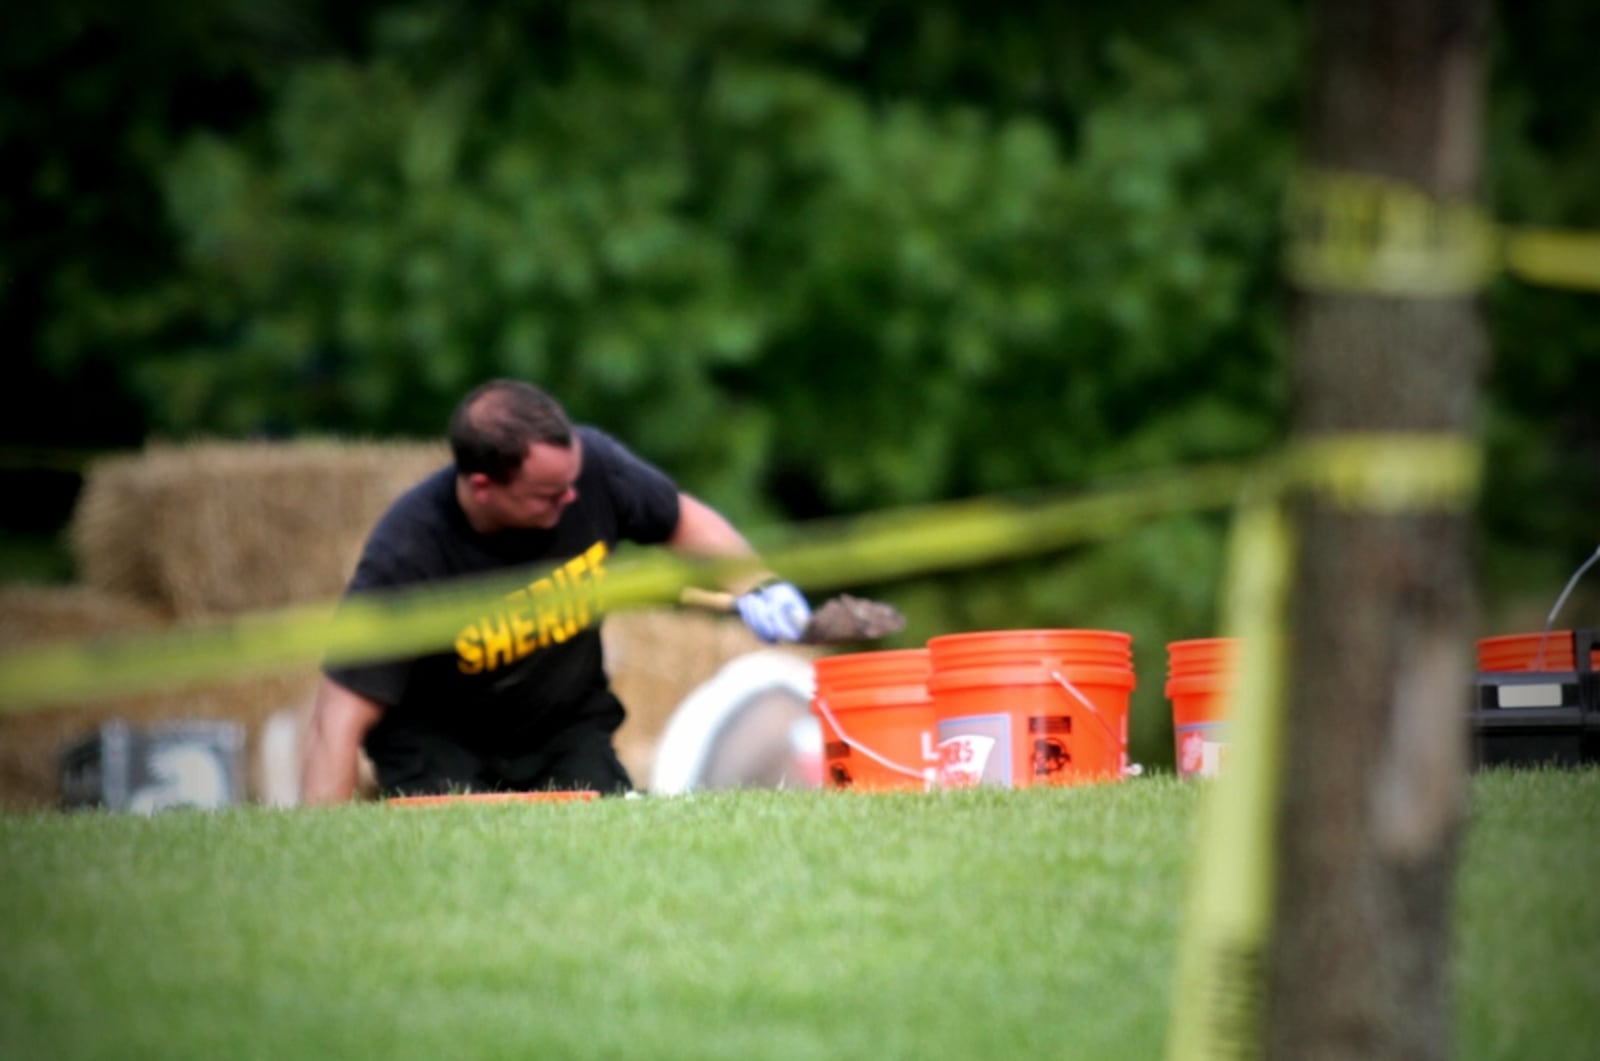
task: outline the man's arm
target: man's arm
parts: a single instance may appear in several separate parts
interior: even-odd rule
[[[356,790],[358,771],[358,751],[365,735],[380,718],[383,710],[381,705],[347,689],[324,676],[319,686],[305,741],[300,794],[302,804],[322,804],[349,801]]]
[[[748,541],[719,513],[690,495],[679,493],[680,515],[678,527],[667,543],[671,548],[693,555],[749,558],[749,564],[725,579],[725,585],[734,595],[733,608],[758,639],[766,643],[801,641],[811,618],[810,606],[798,588],[789,582],[779,580],[760,562]]]
[[[677,528],[666,544],[673,549],[696,557],[749,557],[754,561],[755,553],[751,545],[733,525],[717,511],[687,493],[679,493],[680,514]],[[735,593],[740,593],[772,578],[771,572],[753,565],[749,570],[740,574],[728,588]]]

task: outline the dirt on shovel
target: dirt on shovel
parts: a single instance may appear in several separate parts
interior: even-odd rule
[[[897,609],[887,603],[841,594],[830,599],[813,611],[801,638],[801,643],[818,645],[845,644],[875,640],[897,633],[905,627],[905,619]],[[728,613],[737,611],[737,599],[733,593],[689,587],[682,591],[679,602],[689,606]]]
[[[874,640],[889,636],[902,630],[905,625],[905,618],[897,609],[887,603],[842,594],[827,601],[814,611],[801,639],[804,644],[837,644]]]

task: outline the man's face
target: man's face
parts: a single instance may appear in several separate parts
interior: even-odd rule
[[[576,483],[582,467],[581,443],[575,437],[570,449],[542,443],[531,446],[517,474],[506,484],[497,484],[481,473],[471,476],[471,487],[480,512],[494,529],[548,529],[555,526],[565,508],[578,498]]]

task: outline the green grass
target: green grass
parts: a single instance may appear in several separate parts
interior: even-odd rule
[[[1455,968],[1459,1033],[1466,1059],[1590,1059],[1600,1055],[1600,769],[1577,772],[1493,771],[1475,784],[1473,817],[1457,885],[1458,931]]]
[[[0,1057],[422,1057],[771,1058],[994,1057],[1159,1058],[1163,1047],[1197,787],[1165,778],[1095,788],[876,796],[759,792],[578,804],[419,809],[361,806],[289,813],[252,807],[216,814],[175,812],[149,820],[101,813],[0,818],[0,942]],[[1461,1058],[1585,1057],[1599,1033],[1594,946],[1600,881],[1600,772],[1480,776],[1460,883]]]

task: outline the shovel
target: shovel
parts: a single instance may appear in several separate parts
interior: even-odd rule
[[[801,643],[822,645],[841,644],[878,639],[898,632],[905,627],[905,619],[897,609],[886,603],[841,594],[829,600],[814,611],[800,639]],[[737,612],[736,594],[686,586],[680,596],[680,602],[688,606],[724,613]]]

